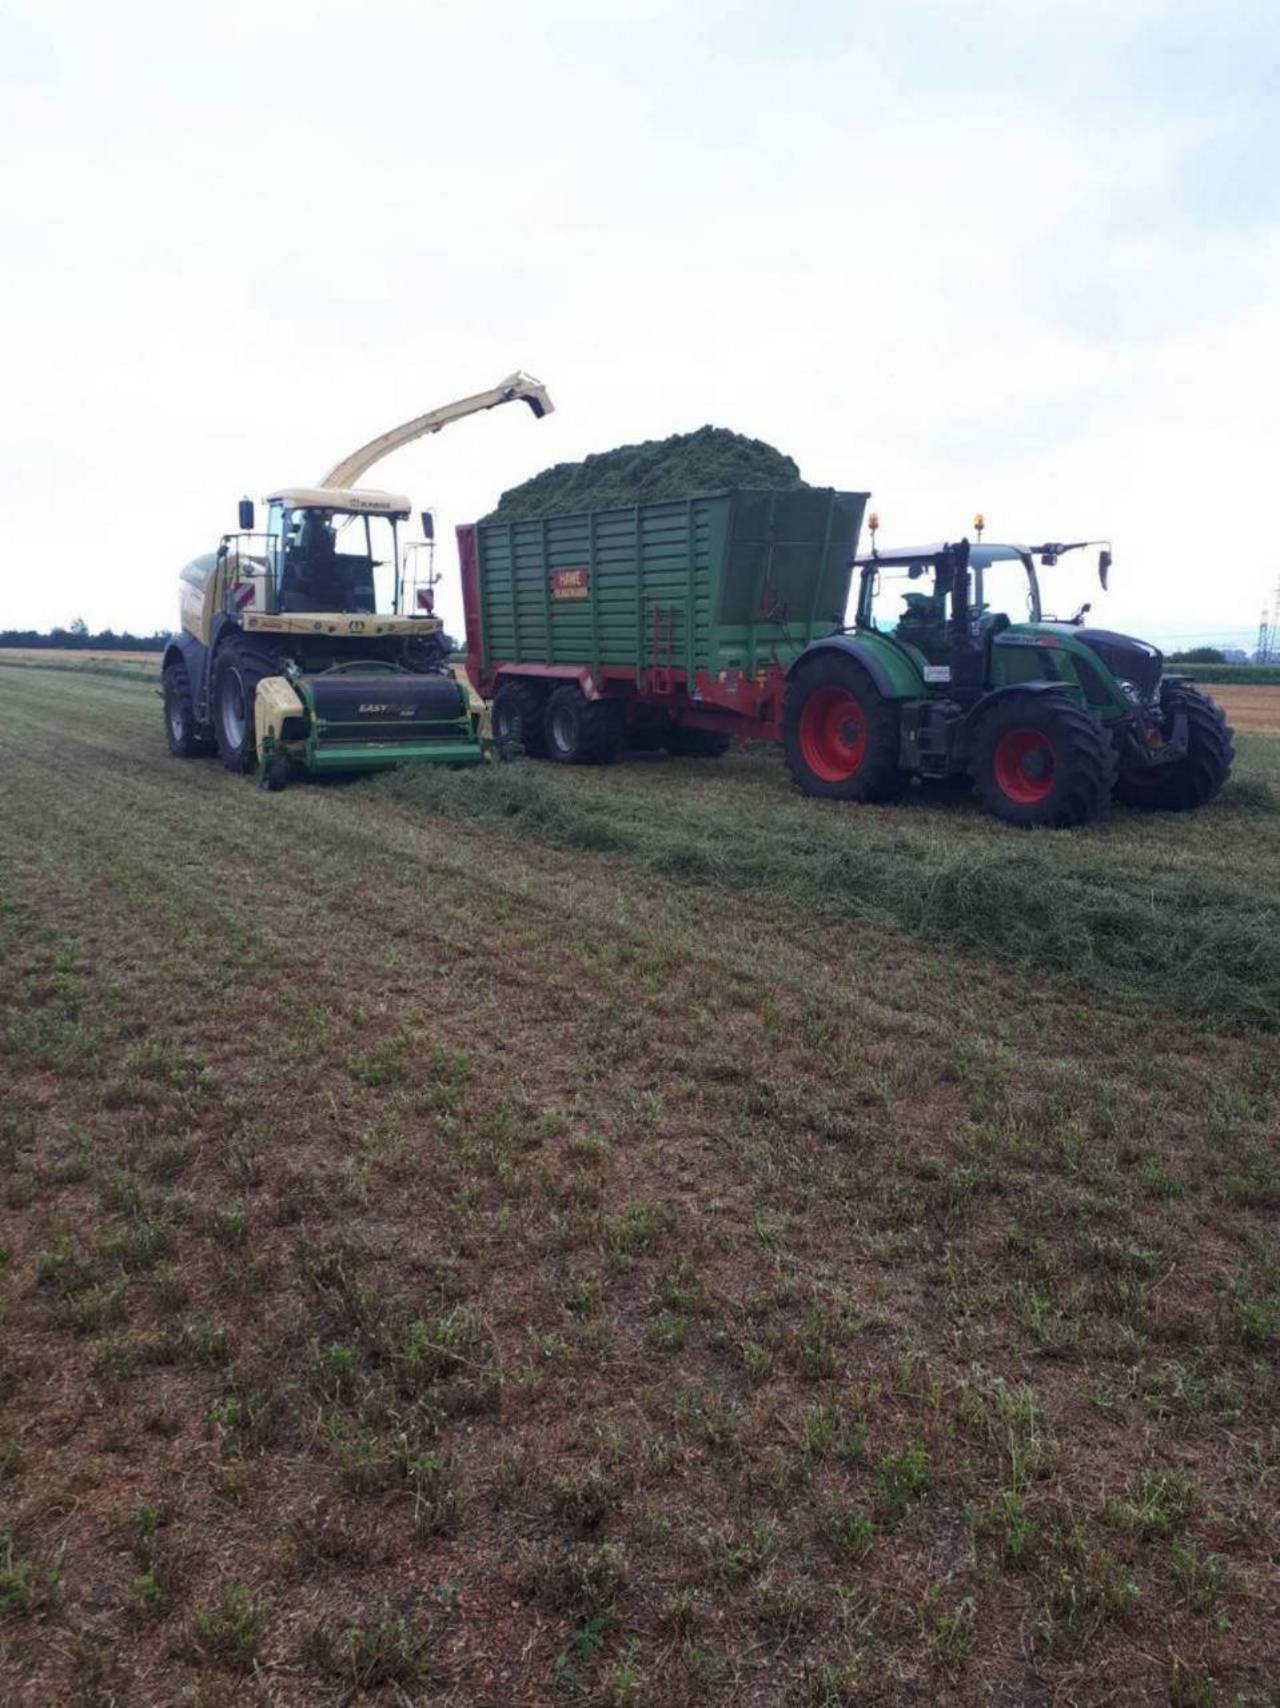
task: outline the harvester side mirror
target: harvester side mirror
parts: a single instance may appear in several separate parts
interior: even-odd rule
[[[1112,552],[1108,549],[1103,549],[1100,553],[1098,564],[1098,572],[1100,585],[1105,592],[1108,588],[1109,574],[1112,561]]]
[[[422,511],[421,516],[421,523],[424,540],[434,541],[434,521],[433,514],[429,511]]]
[[[239,501],[238,514],[238,527],[241,532],[252,532],[255,525],[255,509],[253,501],[248,498],[244,498]]]

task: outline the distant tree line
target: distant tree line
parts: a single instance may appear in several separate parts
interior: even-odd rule
[[[1199,646],[1167,654],[1167,661],[1173,663],[1208,664],[1222,664],[1227,662],[1225,653],[1220,649],[1208,646]]]
[[[127,631],[117,633],[110,629],[91,633],[83,619],[76,619],[68,628],[55,627],[46,633],[33,630],[0,629],[0,648],[25,648],[71,650],[125,651],[162,651],[168,637],[165,630],[142,636]]]

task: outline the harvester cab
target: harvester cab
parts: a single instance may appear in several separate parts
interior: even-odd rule
[[[543,384],[519,372],[492,389],[422,415],[371,442],[335,466],[319,486],[279,488],[266,499],[265,525],[259,532],[254,502],[241,500],[237,529],[223,536],[215,552],[194,559],[179,575],[180,630],[166,646],[161,678],[170,751],[183,757],[216,752],[230,770],[257,773],[264,787],[280,788],[292,772],[370,771],[412,761],[468,765],[481,761],[483,704],[463,672],[450,666],[434,604],[433,519],[422,512],[423,541],[401,539],[412,510],[408,498],[354,484],[381,456],[468,415],[511,401],[525,401],[539,418],[554,408]]]
[[[1233,755],[1231,732],[1217,706],[1191,683],[1164,673],[1161,651],[1146,641],[1085,625],[1088,602],[1068,621],[1044,618],[1040,578],[1070,553],[1099,545],[1098,579],[1107,589],[1112,551],[1105,541],[1049,542],[1035,546],[983,542],[981,517],[974,519],[977,538],[881,552],[871,517],[872,551],[853,560],[859,577],[854,625],[813,643],[790,668],[783,736],[793,776],[806,792],[852,800],[895,799],[914,775],[925,782],[973,788],[994,815],[1026,826],[1078,824],[1096,818],[1114,797],[1132,806],[1188,810],[1207,803],[1229,775]]]

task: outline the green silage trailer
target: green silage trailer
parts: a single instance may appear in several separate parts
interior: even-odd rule
[[[470,679],[494,705],[495,736],[520,740],[529,751],[576,759],[610,757],[622,740],[692,752],[721,752],[732,734],[778,740],[786,670],[810,642],[842,621],[867,494],[806,487],[788,491],[736,490],[633,506],[509,522],[482,522],[458,529]]]

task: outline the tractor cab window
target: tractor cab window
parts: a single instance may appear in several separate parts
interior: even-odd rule
[[[935,564],[925,563],[902,566],[885,566],[877,570],[871,601],[871,625],[879,631],[891,635],[920,654],[927,663],[942,664],[948,659],[948,587],[940,586]]]
[[[1039,621],[1038,594],[1037,585],[1026,561],[1019,557],[1000,557],[984,562],[981,548],[976,548],[971,558],[970,579],[970,602],[977,616],[1005,615],[1012,625]]]
[[[285,612],[390,612],[394,607],[397,556],[395,522],[387,516],[304,507],[282,508],[280,517],[279,586],[280,609]]]

